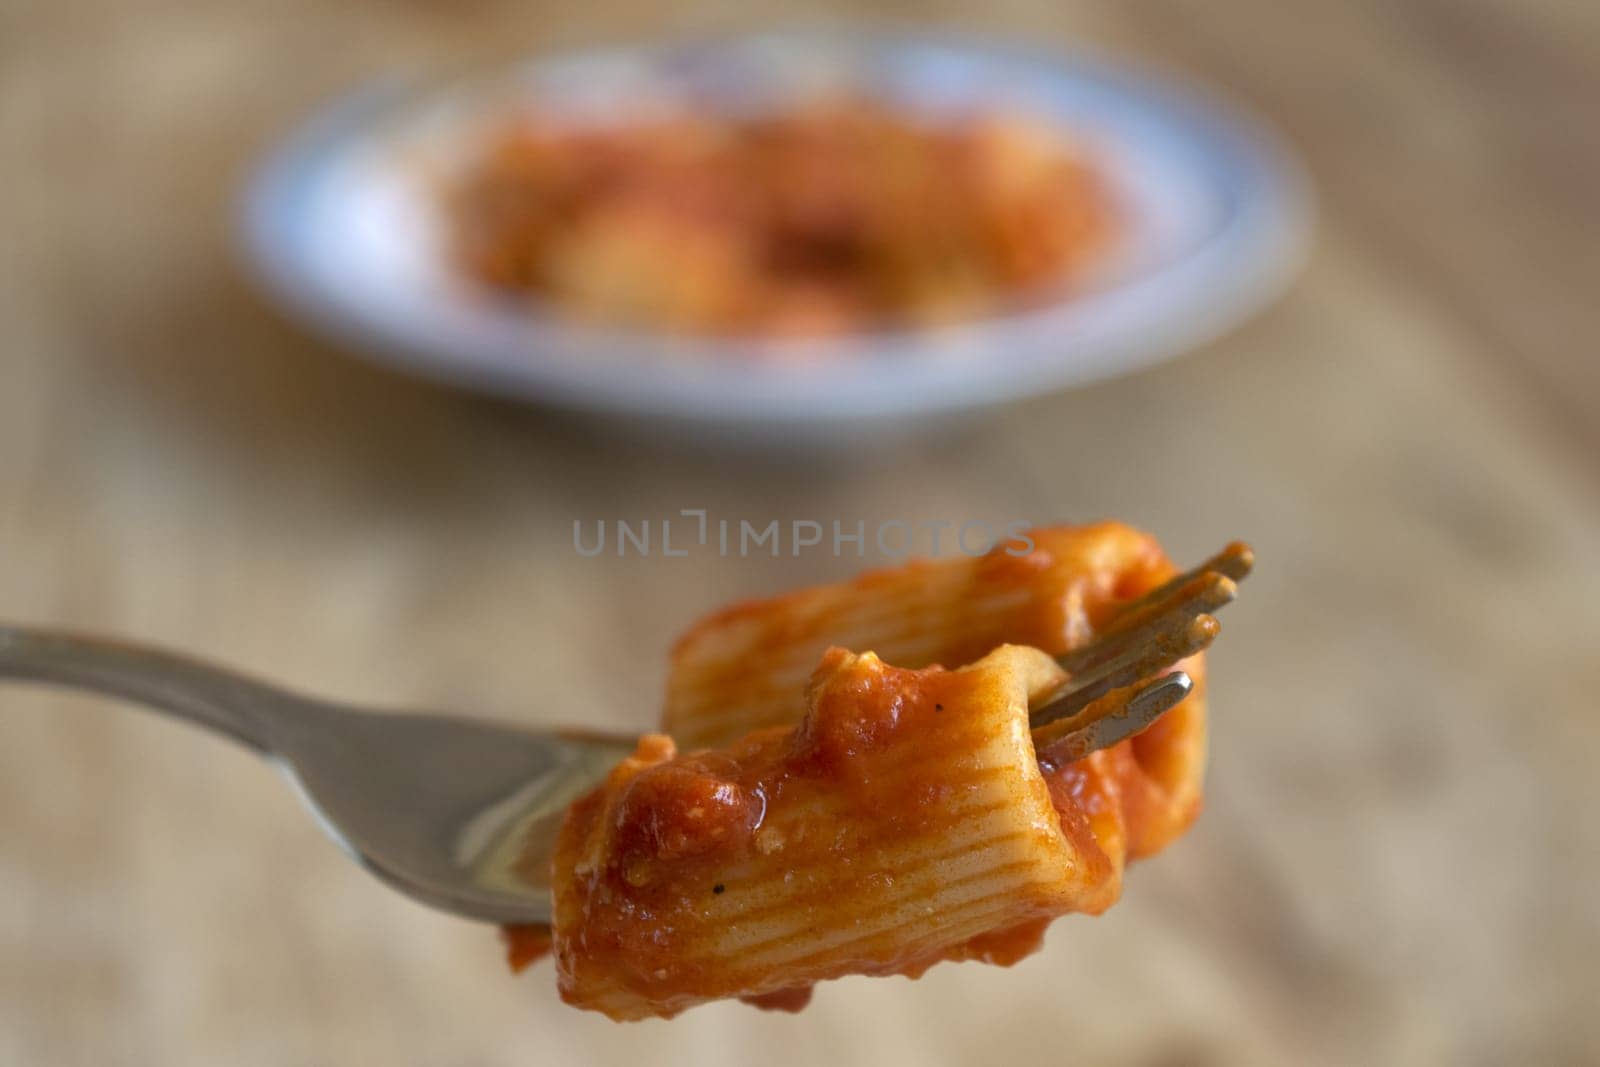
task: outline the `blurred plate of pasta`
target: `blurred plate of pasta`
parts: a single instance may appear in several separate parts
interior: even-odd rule
[[[245,249],[269,291],[315,329],[382,363],[445,382],[577,410],[786,435],[955,413],[1121,374],[1185,352],[1237,324],[1282,290],[1302,257],[1309,213],[1297,168],[1264,129],[1229,106],[1118,65],[1010,44],[879,32],[808,32],[679,41],[558,55],[448,80],[378,84],[332,104],[271,153],[246,192],[241,228]]]

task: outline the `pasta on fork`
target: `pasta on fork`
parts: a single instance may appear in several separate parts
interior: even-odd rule
[[[917,563],[724,611],[693,627],[675,649],[663,725],[595,791],[571,807],[556,847],[553,943],[562,998],[618,1019],[669,1016],[708,1000],[738,996],[764,1006],[799,1008],[816,982],[849,974],[918,974],[942,959],[1010,964],[1035,950],[1049,921],[1068,912],[1100,913],[1117,900],[1126,861],[1150,855],[1182,833],[1199,812],[1206,738],[1203,649],[1217,632],[1212,617],[1250,567],[1249,549],[1237,544],[1192,573],[1179,575],[1153,539],[1119,524],[1033,530],[1025,553]],[[530,955],[542,932],[511,930],[513,957]]]

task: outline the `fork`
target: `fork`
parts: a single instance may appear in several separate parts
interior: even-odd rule
[[[548,923],[552,915],[548,862],[567,805],[597,785],[634,747],[636,738],[567,729],[528,729],[451,716],[367,709],[313,699],[189,657],[126,643],[0,624],[0,679],[44,682],[119,697],[226,735],[257,752],[281,770],[331,838],[348,854],[389,885],[426,904],[467,918],[498,923]],[[1053,758],[1078,758],[1143,730],[1190,692],[1192,683],[1176,664],[1209,645],[1218,630],[1211,612],[1233,598],[1235,581],[1250,570],[1249,549],[1236,545],[1122,609],[1092,643],[1059,658],[1070,678],[1029,712],[1034,736]]]

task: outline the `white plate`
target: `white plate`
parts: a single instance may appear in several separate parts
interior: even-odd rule
[[[378,361],[443,381],[570,408],[732,428],[756,426],[791,435],[815,428],[972,408],[1119,374],[1180,353],[1234,325],[1279,292],[1299,262],[1306,232],[1305,199],[1297,170],[1257,125],[1197,93],[1104,63],[967,40],[860,33],[794,33],[602,50],[541,60],[442,89],[381,85],[335,104],[276,150],[249,189],[242,221],[246,248],[269,287],[298,315]],[[617,332],[575,325],[487,299],[456,277],[442,254],[444,223],[430,185],[486,121],[536,97],[542,107],[601,117],[629,113],[651,100],[689,96],[716,106],[757,106],[840,83],[919,109],[1021,107],[1086,140],[1113,187],[1128,230],[1115,257],[1087,289],[1020,311],[931,332],[873,333],[819,341],[712,340]]]

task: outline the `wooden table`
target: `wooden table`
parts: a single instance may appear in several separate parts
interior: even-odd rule
[[[104,702],[11,687],[0,693],[0,1063],[292,1063],[1558,1063],[1600,1058],[1600,772],[1600,493],[1599,327],[1600,7],[1571,0],[1428,0],[1280,5],[1250,0],[1000,0],[992,4],[877,4],[881,16],[1011,32],[1104,48],[1244,95],[1300,146],[1319,184],[1324,214],[1313,262],[1288,300],[1186,362],[1025,406],[970,431],[824,464],[688,452],[596,437],[589,426],[421,385],[347,360],[281,319],[239,278],[228,244],[232,197],[255,152],[326,95],[387,70],[659,31],[757,24],[782,10],[721,0],[686,22],[636,0],[571,5],[405,0],[191,4],[23,1],[0,14],[0,615],[14,620],[120,632],[212,655],[331,696],[640,728],[654,716],[667,642],[697,612],[725,600],[853,572],[854,559],[580,559],[570,547],[573,519],[658,518],[697,505],[733,518],[1072,519],[1114,514],[1158,531],[1184,560],[1243,535],[1263,559],[1214,658],[1216,722],[1209,811],[1186,841],[1133,873],[1124,901],[1104,917],[1059,923],[1042,953],[1011,970],[942,966],[920,982],[844,980],[797,1018],[713,1005],[670,1024],[615,1025],[558,1005],[547,969],[508,978],[493,934],[386,893],[327,843],[274,772],[216,740]]]

